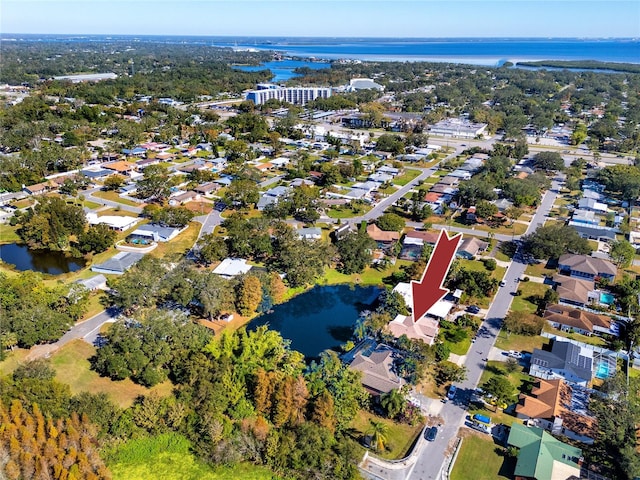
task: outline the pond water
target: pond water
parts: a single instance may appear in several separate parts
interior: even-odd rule
[[[62,252],[54,252],[42,250],[29,250],[27,246],[13,243],[9,244],[0,245],[0,258],[3,262],[13,265],[15,269],[21,271],[32,270],[53,275],[77,271],[85,266],[85,260],[81,258],[66,257]]]
[[[250,330],[267,323],[271,329],[279,331],[285,339],[291,340],[291,348],[304,354],[308,359],[318,357],[321,352],[327,349],[336,349],[352,337],[353,329],[361,312],[370,308],[382,290],[376,287],[354,287],[347,285],[336,285],[334,286],[319,286],[293,298],[289,302],[275,306],[272,312],[254,319],[249,325]]]
[[[306,67],[317,70],[331,67],[330,63],[302,61],[298,60],[283,60],[281,61],[270,61],[258,66],[250,66],[246,65],[242,66],[234,66],[235,69],[246,71],[258,71],[268,69],[273,73],[272,82],[284,82],[299,75],[294,72],[295,68]]]

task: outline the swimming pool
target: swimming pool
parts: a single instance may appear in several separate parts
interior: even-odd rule
[[[608,305],[614,304],[615,298],[612,294],[608,293],[600,293],[600,303]]]

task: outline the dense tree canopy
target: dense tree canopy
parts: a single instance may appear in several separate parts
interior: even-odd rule
[[[559,223],[553,223],[540,227],[533,233],[523,237],[523,243],[524,249],[538,259],[556,259],[565,253],[589,254],[592,251],[587,240],[579,236],[576,230],[569,226]]]

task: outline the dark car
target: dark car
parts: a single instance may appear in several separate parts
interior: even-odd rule
[[[436,426],[431,426],[425,433],[425,439],[428,441],[434,441],[436,438],[438,430]]]
[[[473,314],[476,314],[480,312],[480,308],[478,306],[472,305],[467,308],[467,311]]]

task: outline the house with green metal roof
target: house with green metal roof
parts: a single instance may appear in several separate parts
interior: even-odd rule
[[[507,442],[509,446],[513,446],[519,449],[516,466],[514,474],[515,480],[566,480],[573,476],[580,478],[580,465],[582,461],[582,450],[559,441],[542,429],[537,427],[527,427],[514,422],[511,429]]]

